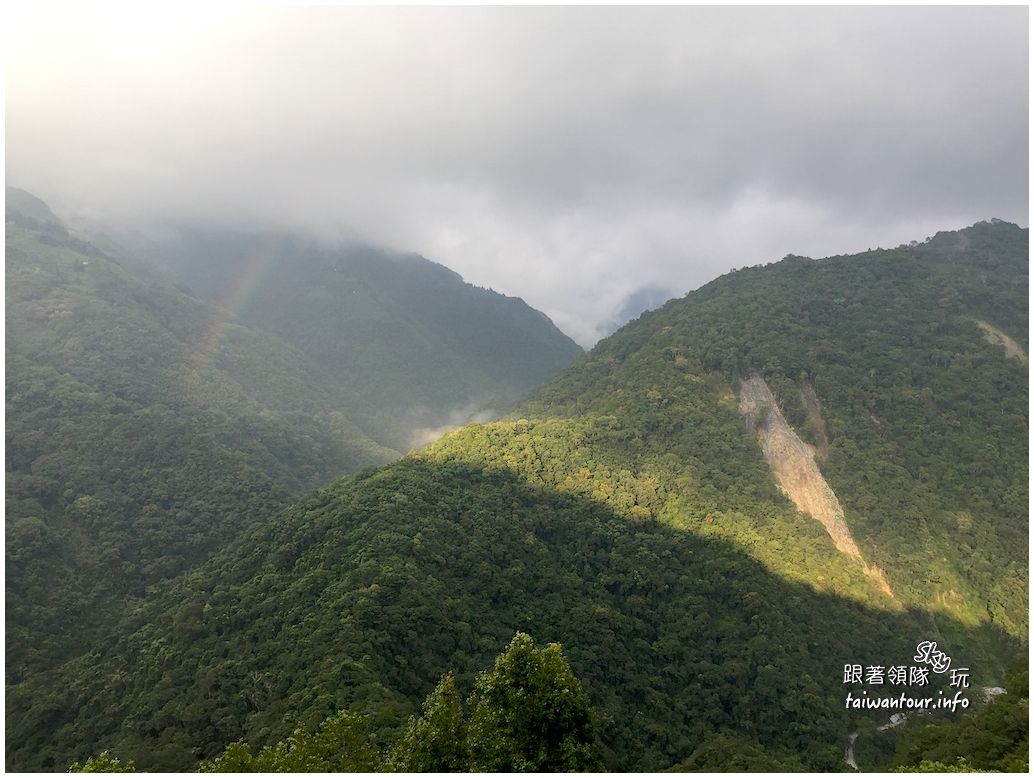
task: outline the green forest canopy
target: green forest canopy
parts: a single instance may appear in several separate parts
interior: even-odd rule
[[[283,741],[297,722],[308,728],[343,709],[368,718],[382,753],[448,668],[466,685],[515,629],[562,644],[597,713],[600,758],[608,769],[661,769],[680,764],[707,765],[730,743],[730,764],[839,770],[848,734],[885,721],[843,710],[843,663],[907,662],[918,641],[932,637],[972,669],[975,686],[1001,683],[1006,663],[1027,650],[1027,382],[1025,370],[984,339],[974,317],[1026,341],[1027,232],[1012,225],[982,224],[914,246],[816,262],[797,258],[732,274],[623,328],[526,401],[514,420],[467,427],[397,464],[341,480],[255,527],[144,603],[99,650],[9,691],[9,762],[51,768],[99,751],[102,743],[145,768],[186,769],[242,736],[256,749]],[[821,470],[839,497],[866,560],[884,568],[898,598],[890,602],[832,543],[823,528],[781,496],[735,404],[738,378],[757,372],[766,378],[790,423],[814,441],[800,392],[811,387],[820,401],[830,445]],[[894,741],[909,723],[866,752],[870,767],[890,765]]]

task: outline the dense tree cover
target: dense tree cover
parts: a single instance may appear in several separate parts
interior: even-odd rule
[[[398,456],[373,442],[339,411],[345,401],[342,391],[305,356],[270,337],[222,320],[221,313],[142,272],[131,260],[113,256],[69,234],[55,219],[28,218],[15,211],[8,213],[6,239],[6,677],[11,684],[80,652],[153,587],[205,558],[256,519],[268,517],[294,497],[345,472]]]
[[[688,758],[670,768],[668,772],[787,772],[804,770],[802,763],[792,758],[775,759],[763,750],[759,745],[744,738],[726,734],[720,734],[708,740],[694,751]]]
[[[1025,660],[1013,668],[1006,682],[1006,693],[991,699],[983,709],[952,722],[908,727],[897,741],[896,769],[904,771],[984,771],[1029,772],[1029,704],[1028,667]]]
[[[398,457],[398,452],[378,444],[353,421],[358,395],[340,378],[349,368],[321,363],[277,338],[242,326],[228,313],[201,302],[108,240],[96,245],[68,232],[43,202],[20,190],[9,190],[6,223],[6,450],[7,684],[14,684],[85,651],[118,623],[120,615],[148,597],[166,580],[201,562],[254,521],[266,519],[295,497],[345,472]],[[498,370],[512,369],[504,354],[494,354]],[[421,273],[418,264],[404,272]]]
[[[363,718],[342,712],[322,723],[315,736],[298,729],[288,741],[266,747],[254,758],[248,746],[240,741],[212,760],[201,765],[202,772],[328,772],[386,770],[397,772],[583,772],[600,766],[594,751],[595,739],[590,701],[567,663],[558,643],[539,650],[529,635],[519,633],[497,659],[494,668],[477,676],[469,701],[470,723],[465,722],[453,675],[446,676],[424,701],[421,717],[413,716],[383,758],[374,746]]]
[[[580,424],[585,417],[613,418],[612,468],[669,486],[678,480],[741,503],[745,521],[726,516],[724,526],[755,552],[759,544],[749,537],[754,498],[746,474],[749,440],[735,433],[737,380],[758,372],[769,382],[788,420],[817,443],[800,392],[814,389],[831,443],[820,468],[844,506],[848,523],[868,562],[881,565],[902,604],[952,615],[970,624],[989,620],[1019,638],[1027,635],[1028,391],[1027,368],[984,339],[974,320],[986,320],[1025,345],[1027,340],[1028,230],[997,221],[938,235],[926,243],[817,261],[792,256],[776,264],[734,272],[625,326],[526,402],[518,412],[530,419],[554,418]],[[545,481],[562,486],[565,479],[596,483],[549,456]],[[783,545],[782,554],[797,550],[781,527],[761,537]],[[585,457],[599,462],[603,445],[594,445]],[[690,522],[705,516],[698,507]]]
[[[253,755],[249,746],[243,741],[237,741],[212,760],[203,762],[200,767],[200,772],[323,772],[368,772],[376,770],[381,764],[381,758],[368,730],[367,723],[363,717],[344,711],[324,720],[313,734],[302,728],[297,729],[288,739],[262,749],[257,755]]]
[[[989,321],[1021,342],[1026,340],[1026,230],[988,223],[893,251],[815,262],[798,258],[732,274],[623,328],[524,404],[517,420],[466,428],[402,462],[340,481],[249,530],[203,565],[157,591],[120,625],[108,645],[67,663],[47,679],[32,678],[7,695],[21,716],[8,726],[8,764],[31,768],[58,767],[106,747],[148,769],[187,769],[241,738],[260,750],[345,709],[367,719],[378,751],[456,719],[459,697],[441,690],[433,725],[401,724],[449,669],[464,689],[515,629],[562,644],[598,715],[601,760],[611,769],[840,769],[848,734],[886,722],[884,716],[844,709],[843,664],[908,664],[918,641],[931,638],[972,669],[974,686],[1000,683],[1005,662],[1026,649],[1027,372],[984,339],[973,318]],[[883,566],[897,597],[887,597],[835,548],[823,529],[779,494],[755,441],[737,413],[736,381],[755,372],[765,375],[791,424],[820,443],[800,393],[815,390],[829,443],[821,463],[867,561]],[[891,755],[877,746],[864,766],[888,766]]]
[[[539,649],[528,634],[518,633],[490,670],[478,675],[468,703],[471,719],[468,727],[453,674],[446,675],[424,701],[421,716],[412,716],[398,737],[383,755],[377,748],[365,718],[344,710],[325,719],[314,733],[298,727],[288,739],[261,749],[256,755],[243,739],[231,744],[219,755],[200,764],[200,772],[366,772],[378,770],[396,772],[529,772],[582,772],[598,768],[591,705],[578,679],[574,676],[558,643]],[[133,762],[123,763],[108,750],[82,764],[73,763],[72,772],[133,771]]]
[[[734,410],[721,407],[700,385],[677,399],[686,423],[677,425],[678,435],[666,438],[667,446],[654,442],[653,436],[628,427],[620,417],[586,414],[574,419],[520,420],[470,426],[448,436],[422,453],[433,462],[464,462],[515,473],[533,485],[575,494],[601,503],[634,522],[657,522],[703,536],[735,542],[784,578],[808,583],[823,591],[850,596],[878,607],[897,607],[866,578],[858,564],[838,553],[820,524],[793,509],[774,487],[767,466]]]
[[[83,763],[75,762],[69,767],[69,772],[83,772],[87,773],[100,772],[122,773],[135,772],[135,765],[131,760],[124,762],[109,751],[103,751],[98,756],[90,758]]]
[[[529,635],[519,632],[506,651],[498,658],[492,671],[479,675],[469,702],[470,720],[466,728],[467,741],[470,757],[469,768],[476,772],[582,772],[601,766],[594,753],[595,735],[591,705],[588,697],[563,655],[560,645],[555,643],[538,651]],[[425,711],[425,722],[434,711]]]
[[[964,758],[960,758],[951,763],[937,762],[925,760],[917,764],[904,767],[894,768],[890,772],[919,773],[978,773],[1001,772],[999,771],[981,770],[974,767]]]
[[[862,714],[843,709],[843,664],[905,662],[931,626],[923,615],[877,609],[783,578],[719,536],[706,537],[649,519],[633,520],[595,499],[530,484],[505,469],[412,457],[394,465],[342,480],[293,506],[274,521],[254,528],[200,569],[182,577],[141,607],[112,644],[67,664],[48,682],[20,685],[14,705],[26,712],[8,723],[8,765],[54,769],[107,747],[145,769],[188,769],[241,738],[261,749],[344,709],[366,717],[382,751],[400,734],[401,723],[451,668],[460,687],[475,688],[474,676],[516,629],[562,645],[597,714],[601,760],[610,769],[662,769],[689,758],[717,734],[728,733],[763,750],[774,760],[821,770],[838,769],[844,741]],[[960,624],[961,639],[976,645],[987,638]],[[481,726],[472,711],[467,726]]]
[[[467,770],[471,767],[471,747],[468,737],[468,729],[454,675],[450,672],[439,683],[424,701],[420,717],[412,716],[394,744],[388,749],[385,767],[394,772],[455,772]]]
[[[470,285],[450,269],[416,255],[394,254],[362,246],[324,248],[312,241],[284,234],[244,234],[184,229],[175,239],[149,248],[175,276],[205,298],[235,308],[243,322],[284,339],[330,370],[340,384],[354,390],[349,412],[386,445],[405,451],[422,441],[419,430],[464,423],[477,412],[502,413],[526,391],[553,377],[583,352],[581,348],[522,300]]]

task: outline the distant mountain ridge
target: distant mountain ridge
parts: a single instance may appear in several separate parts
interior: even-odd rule
[[[18,720],[8,739],[12,762],[51,768],[109,747],[151,769],[185,769],[240,737],[261,746],[343,708],[366,715],[382,732],[398,726],[447,670],[466,680],[517,629],[540,641],[559,640],[596,708],[604,764],[617,771],[760,764],[766,769],[837,771],[850,741],[861,769],[885,769],[903,727],[885,728],[886,713],[846,710],[844,665],[908,665],[919,641],[934,639],[972,674],[973,687],[1001,685],[1006,664],[1027,652],[1028,371],[974,322],[986,321],[1024,348],[1028,337],[1028,231],[1006,223],[982,223],[914,245],[822,260],[794,258],[729,274],[626,325],[529,396],[506,421],[468,425],[399,462],[339,480],[263,523],[143,605],[104,648],[8,692]],[[839,504],[833,532],[789,499],[763,451],[764,408],[741,412],[742,383],[756,379],[765,384],[796,447],[814,446],[814,467]],[[943,677],[914,694],[948,691]]]
[[[5,212],[14,215],[43,224],[59,224],[59,221],[46,203],[25,190],[8,186],[5,191]]]
[[[203,297],[227,308],[250,326],[275,334],[311,357],[357,396],[352,413],[377,440],[402,451],[426,441],[426,430],[505,412],[522,394],[552,377],[583,351],[546,317],[521,300],[468,284],[454,271],[414,254],[393,254],[362,245],[328,249],[293,235],[183,230],[177,238],[154,246],[154,253],[171,273]]]
[[[292,498],[343,473],[394,459],[399,454],[370,440],[341,410],[349,398],[304,355],[271,337],[222,320],[216,310],[162,282],[130,258],[113,255],[69,234],[41,201],[14,193],[6,217],[6,278],[7,680],[45,669],[83,649],[88,637],[151,586],[199,562],[255,521],[282,507]],[[97,610],[109,615],[81,621],[71,615]],[[214,332],[219,334],[221,354],[208,353]]]
[[[427,290],[436,283],[475,300],[466,310],[480,311],[479,329],[504,334],[484,371],[463,373],[470,396],[436,385],[442,373],[423,376],[425,394],[441,398],[440,409],[459,404],[459,411],[416,414],[404,396],[376,391],[376,375],[349,381],[351,367],[312,357],[280,336],[248,326],[229,311],[194,297],[147,257],[129,252],[107,238],[98,245],[67,229],[44,202],[24,191],[8,187],[6,215],[6,535],[7,585],[6,676],[9,687],[38,677],[95,646],[128,613],[178,575],[189,571],[256,523],[265,521],[295,498],[343,474],[396,459],[402,451],[382,443],[389,435],[377,419],[395,418],[396,439],[406,443],[425,423],[428,437],[468,420],[462,413],[476,389],[495,402],[514,397],[505,377],[525,372],[527,365],[508,366],[508,348],[533,360],[539,334],[558,346],[546,359],[548,372],[565,351],[581,351],[539,314],[521,303],[468,287],[451,271],[421,259],[395,262],[397,272],[380,284],[386,290],[394,283]],[[412,347],[423,363],[458,372],[459,357],[440,349],[447,340],[479,342],[477,332],[449,334],[449,315],[437,324],[437,338]],[[330,315],[342,300],[331,290],[317,290],[319,315]],[[373,373],[395,358],[384,352],[362,366]],[[319,330],[319,343],[334,345],[336,321]],[[371,321],[363,325],[376,333],[383,323]]]

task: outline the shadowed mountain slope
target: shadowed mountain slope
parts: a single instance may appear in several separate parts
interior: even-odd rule
[[[8,732],[9,764],[54,768],[111,746],[143,767],[185,769],[243,735],[255,746],[283,738],[297,721],[311,724],[344,707],[370,716],[376,730],[389,734],[450,668],[461,678],[485,664],[516,629],[562,644],[597,709],[606,764],[613,769],[653,769],[710,762],[725,743],[740,744],[742,763],[839,770],[850,733],[884,724],[887,715],[844,709],[844,665],[909,665],[919,641],[934,640],[973,673],[973,686],[997,684],[1027,641],[1027,375],[1018,363],[988,341],[972,319],[989,321],[1019,343],[1026,343],[1027,232],[1010,224],[984,223],[913,246],[817,261],[796,258],[731,274],[624,327],[523,403],[517,419],[465,427],[402,462],[341,480],[261,525],[141,607],[105,648],[9,692],[9,705],[23,712]],[[755,374],[764,379],[788,429],[829,454],[813,461],[837,499],[863,565],[782,493],[754,433],[738,410],[737,388]],[[894,594],[865,572],[879,566]],[[875,755],[863,767],[887,764]]]
[[[450,668],[464,686],[517,628],[543,641],[559,641],[596,707],[604,758],[611,769],[659,769],[686,758],[719,732],[732,733],[793,764],[821,770],[837,770],[844,741],[859,716],[843,710],[843,664],[905,662],[931,626],[922,614],[886,613],[782,579],[727,542],[620,515],[600,502],[530,484],[502,468],[418,458],[340,482],[303,500],[266,526],[254,529],[195,573],[181,579],[139,611],[114,643],[61,669],[57,683],[16,689],[10,695],[26,712],[8,726],[8,764],[47,769],[108,747],[145,769],[186,769],[243,735],[255,746],[285,737],[297,722],[311,725],[343,707],[370,716],[373,731],[391,733]],[[960,634],[975,643],[986,638],[960,627]],[[984,665],[981,680],[994,674]]]
[[[185,230],[177,238],[151,248],[167,269],[201,296],[227,308],[252,327],[277,335],[314,359],[355,395],[349,412],[386,445],[402,450],[428,442],[438,429],[502,414],[526,391],[550,379],[582,353],[582,349],[524,301],[468,284],[450,269],[416,255],[393,254],[362,246],[328,249],[296,236]]]
[[[523,405],[520,414],[581,426],[587,417],[613,417],[628,443],[614,452],[615,466],[665,484],[690,482],[727,495],[746,488],[740,473],[748,460],[744,437],[733,432],[738,382],[759,374],[772,390],[782,415],[805,441],[828,450],[817,464],[843,508],[844,519],[867,565],[879,565],[902,604],[948,614],[970,623],[991,621],[1023,639],[1027,633],[1028,380],[1026,368],[986,338],[974,320],[989,321],[1020,344],[1027,343],[1028,232],[1009,223],[983,222],[958,232],[940,233],[925,243],[815,261],[792,256],[773,265],[736,271],[633,322],[605,341]],[[800,546],[772,525],[764,543],[744,539],[755,554],[788,557]],[[813,391],[826,431],[810,419],[804,391]],[[733,534],[749,526],[750,520],[731,520],[724,527]],[[664,461],[674,451],[687,452],[676,461]]]
[[[304,355],[272,337],[220,320],[214,309],[147,275],[131,260],[111,255],[69,234],[56,220],[25,217],[17,207],[8,213],[6,232],[6,425],[7,679],[12,682],[81,651],[130,604],[142,598],[152,586],[201,561],[257,519],[267,517],[297,496],[347,471],[396,458],[397,453],[374,443],[338,409],[347,403],[342,391]]]

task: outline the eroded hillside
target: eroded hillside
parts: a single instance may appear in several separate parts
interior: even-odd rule
[[[1016,360],[1023,365],[1028,365],[1028,359],[1025,350],[1014,340],[1003,332],[986,321],[976,320],[976,323],[984,334],[988,342],[1003,349],[1007,357]]]
[[[462,675],[481,667],[518,628],[542,641],[559,640],[598,711],[605,763],[614,769],[664,769],[734,743],[747,754],[765,753],[792,769],[837,770],[859,717],[843,708],[844,663],[907,663],[918,641],[932,638],[972,670],[973,687],[1001,685],[1005,663],[1027,649],[1027,372],[987,346],[971,318],[992,319],[1021,340],[1026,334],[1027,233],[1013,225],[983,224],[924,244],[820,261],[797,258],[731,274],[622,328],[521,405],[518,418],[466,427],[394,465],[338,482],[259,527],[140,608],[110,646],[8,693],[8,746],[22,765],[53,768],[112,744],[145,766],[186,768],[241,736],[258,745],[287,736],[294,721],[316,722],[340,707],[366,714],[378,725],[401,721],[449,668]],[[754,431],[774,420],[769,448],[778,450],[809,497],[788,501]],[[751,432],[744,423],[734,388],[759,376],[753,405],[772,408]],[[891,584],[901,610],[872,577],[877,565]],[[819,469],[809,445],[829,447]],[[859,766],[873,757],[855,749]]]
[[[740,381],[739,408],[750,430],[754,432],[780,489],[799,509],[816,519],[825,529],[840,552],[858,561],[868,576],[889,596],[893,597],[893,593],[881,569],[866,563],[844,518],[844,512],[836,495],[820,472],[815,460],[815,449],[804,442],[786,421],[769,387],[759,375]]]

